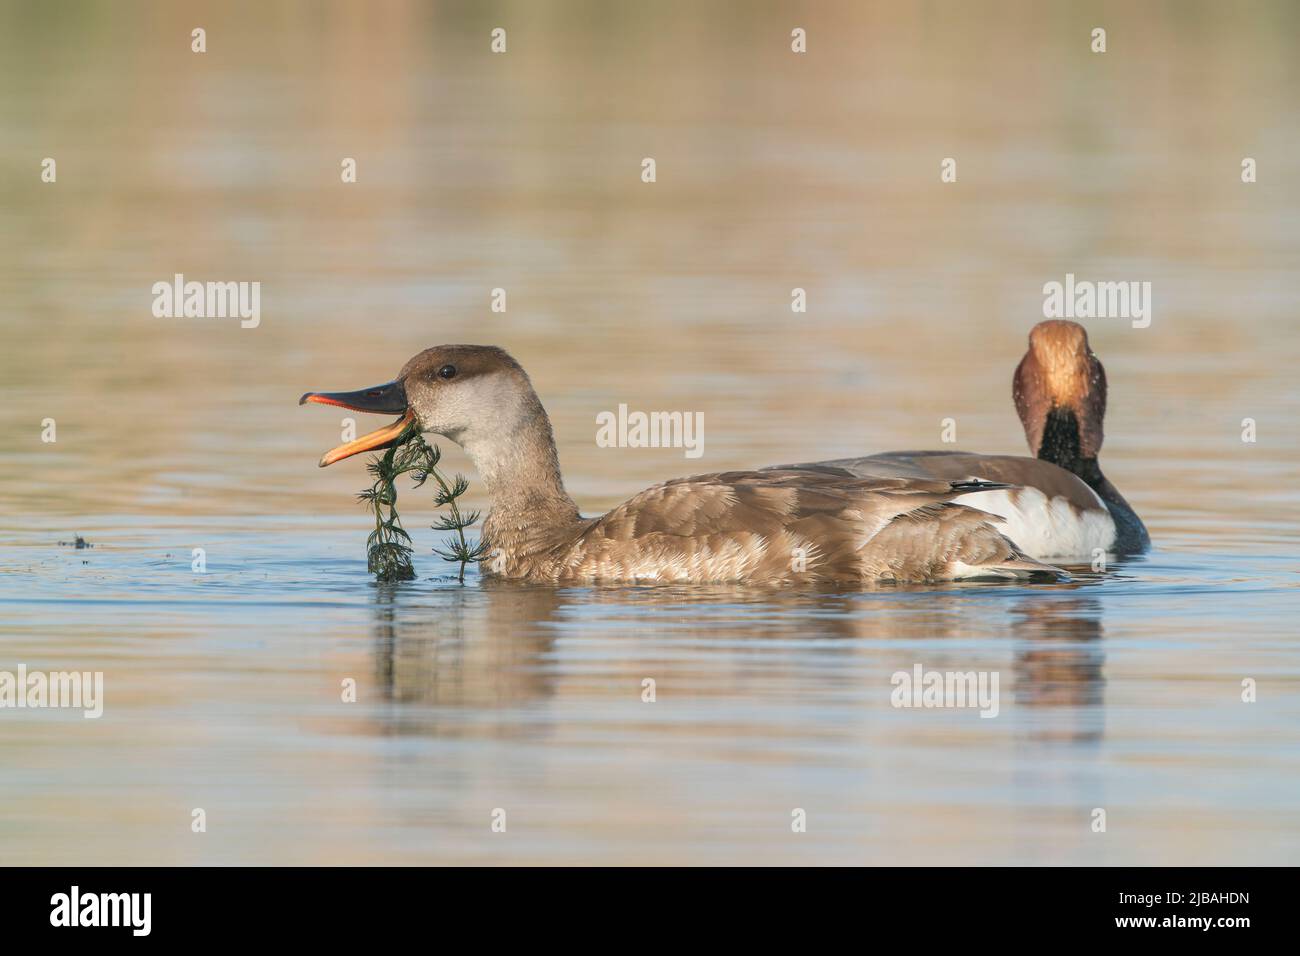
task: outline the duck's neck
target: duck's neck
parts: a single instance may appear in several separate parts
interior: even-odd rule
[[[464,442],[463,446],[488,490],[491,507],[483,526],[483,537],[490,551],[501,551],[509,555],[525,555],[547,550],[577,531],[582,520],[576,505],[564,490],[550,420],[538,403],[534,411],[512,430]]]
[[[1073,410],[1055,408],[1048,414],[1038,452],[1037,457],[1070,471],[1080,478],[1102,499],[1116,524],[1116,550],[1144,550],[1149,544],[1149,536],[1141,520],[1111,482],[1103,475],[1096,456],[1085,456],[1082,451],[1079,424]]]

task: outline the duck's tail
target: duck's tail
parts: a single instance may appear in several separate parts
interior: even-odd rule
[[[864,569],[884,579],[907,580],[1035,579],[1066,580],[1069,576],[1064,570],[1034,559],[992,525],[989,515],[974,508],[949,502],[938,502],[913,509],[897,516],[876,534],[863,549]],[[967,482],[953,482],[954,491],[965,494],[973,490]]]

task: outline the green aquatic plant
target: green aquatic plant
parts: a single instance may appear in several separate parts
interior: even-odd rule
[[[468,481],[458,473],[450,485],[434,467],[430,466],[428,472],[440,486],[435,496],[435,507],[449,507],[449,513],[440,516],[438,523],[432,526],[433,530],[454,531],[456,536],[447,539],[445,550],[435,548],[431,549],[446,561],[459,563],[458,581],[463,584],[466,566],[470,563],[479,563],[488,557],[488,547],[482,539],[471,547],[465,537],[464,530],[479,521],[480,512],[474,511],[462,515],[455,500],[468,491]],[[437,447],[432,446],[433,464],[437,463],[440,453]]]
[[[436,507],[448,507],[449,512],[441,516],[434,530],[455,532],[455,536],[448,539],[444,549],[431,549],[446,561],[459,563],[458,580],[463,584],[466,565],[486,559],[487,548],[483,541],[470,546],[463,531],[478,521],[479,511],[462,514],[456,500],[468,490],[468,481],[459,473],[449,482],[437,469],[441,450],[425,441],[417,426],[411,425],[381,457],[373,458],[366,467],[374,480],[372,486],[358,494],[358,498],[369,506],[374,513],[375,527],[367,539],[368,569],[381,583],[414,579],[416,575],[411,558],[413,551],[409,534],[403,528],[396,507],[397,494],[396,480],[403,475],[410,474],[417,489],[432,477],[438,487],[434,500]]]

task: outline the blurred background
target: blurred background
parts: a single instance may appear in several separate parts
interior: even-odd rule
[[[687,466],[679,451],[612,452],[595,446],[595,413],[618,406],[705,412],[707,470],[938,443],[941,418],[956,418],[960,447],[1020,453],[1024,443],[1009,398],[1010,376],[1042,307],[1042,284],[1065,277],[1152,281],[1156,311],[1149,330],[1114,319],[1088,323],[1113,383],[1106,456],[1121,488],[1150,509],[1230,490],[1282,444],[1295,449],[1295,270],[1300,244],[1295,4],[1001,4],[391,3],[5,4],[0,22],[4,336],[0,425],[9,455],[0,500],[21,512],[37,472],[44,508],[61,512],[278,513],[334,509],[358,481],[348,470],[313,471],[315,457],[338,440],[338,417],[294,404],[306,389],[358,387],[389,379],[416,350],[448,341],[500,344],[524,362],[554,419],[567,477],[584,507],[600,508]],[[181,272],[193,280],[261,281],[263,323],[153,318],[151,285]],[[1238,465],[1207,476],[1188,464],[1213,449]],[[1275,481],[1247,496],[1263,518],[1286,482]],[[1239,442],[1241,418],[1262,420],[1257,447]],[[45,416],[59,422],[58,448],[36,441]],[[1105,23],[1108,53],[1090,53],[1090,28]],[[489,31],[507,27],[508,53],[490,53]],[[808,30],[808,54],[789,51],[793,25]],[[1257,158],[1259,182],[1240,182],[1242,157]],[[942,158],[958,160],[958,182],[939,182]],[[190,52],[190,30],[206,28],[208,52]],[[507,289],[507,313],[490,312],[491,289]],[[793,287],[807,289],[808,313],[791,313]],[[657,183],[640,182],[642,158],[657,159]],[[342,158],[357,159],[358,182],[341,183]],[[57,160],[57,184],[39,178],[45,156]]]
[[[28,3],[0,1],[0,597],[0,660],[108,670],[106,716],[98,723],[51,713],[0,718],[0,855],[13,862],[675,861],[1186,862],[1295,858],[1296,766],[1279,737],[1300,712],[1294,645],[1300,248],[1300,7],[1293,3],[598,3]],[[389,380],[412,353],[441,342],[500,344],[522,362],[552,416],[568,488],[587,514],[678,474],[939,445],[942,419],[955,418],[960,449],[1025,454],[1009,383],[1051,280],[1150,281],[1151,327],[1105,318],[1085,323],[1111,382],[1104,465],[1158,542],[1150,561],[1064,591],[1002,588],[799,599],[672,593],[456,589],[440,578],[429,504],[403,497],[423,581],[376,590],[365,575],[361,459],[319,471],[315,459],[340,440],[340,414],[295,403],[306,389],[350,389]],[[1024,723],[890,711],[888,673],[941,659],[1016,673]],[[595,415],[618,408],[704,412],[705,451],[597,448]],[[178,273],[197,281],[260,281],[262,320],[154,318],[152,285]],[[1127,840],[1101,850],[1075,818],[1104,798],[1130,809]],[[489,844],[486,811],[525,800],[546,837]],[[228,827],[222,842],[190,838],[189,809],[208,801]],[[1267,714],[1236,702],[1240,675],[1273,679]],[[651,718],[639,700],[641,678],[656,673],[677,689]],[[804,843],[790,845],[789,806],[822,806]],[[346,674],[362,680],[362,702],[340,712],[333,689]],[[465,457],[444,441],[448,463],[471,477],[470,505],[485,506]],[[202,546],[210,574],[191,574],[190,548]],[[78,532],[97,546],[82,553],[57,547]],[[1242,158],[1258,161],[1258,183],[1241,183]],[[957,183],[939,182],[943,158],[957,159]],[[807,54],[790,52],[793,28],[807,30]],[[507,30],[507,53],[490,52],[494,27]],[[357,183],[340,182],[344,157],[357,160]],[[791,313],[793,288],[807,290],[807,313]],[[641,182],[642,158],[657,160],[657,182]],[[1242,443],[1242,419],[1257,420],[1258,442]],[[43,158],[57,160],[57,182],[41,182]],[[1107,30],[1107,53],[1089,50],[1097,26]],[[40,441],[44,418],[57,421],[57,443]]]

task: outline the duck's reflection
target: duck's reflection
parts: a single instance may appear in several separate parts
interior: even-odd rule
[[[374,638],[375,679],[383,699],[397,703],[415,703],[436,706],[503,706],[550,696],[552,689],[546,670],[538,664],[554,638],[548,626],[560,604],[559,592],[552,588],[497,585],[489,582],[473,588],[451,588],[416,597],[393,587],[376,591]]]
[[[900,648],[916,640],[944,640],[941,651],[929,650],[924,659],[944,658],[959,669],[997,669],[1011,637],[1012,673],[1003,680],[1027,737],[1037,740],[1084,741],[1099,739],[1104,729],[1101,603],[1077,588],[904,590],[882,593],[787,594],[728,588],[670,587],[566,589],[483,581],[471,586],[431,590],[376,589],[373,636],[374,675],[380,699],[399,705],[387,718],[397,731],[438,733],[465,726],[466,712],[474,711],[480,730],[495,723],[499,733],[540,732],[547,708],[535,708],[526,721],[511,709],[556,697],[619,699],[638,692],[645,675],[672,689],[679,699],[742,698],[773,692],[815,699],[820,692],[858,696],[866,710],[879,704],[877,675],[894,671]]]
[[[1100,601],[1088,596],[1057,597],[1051,600],[1023,600],[1012,610],[1012,631],[1015,639],[1014,662],[1014,704],[1037,711],[1027,724],[1029,737],[1039,740],[1098,741],[1104,733],[1104,660]]]

